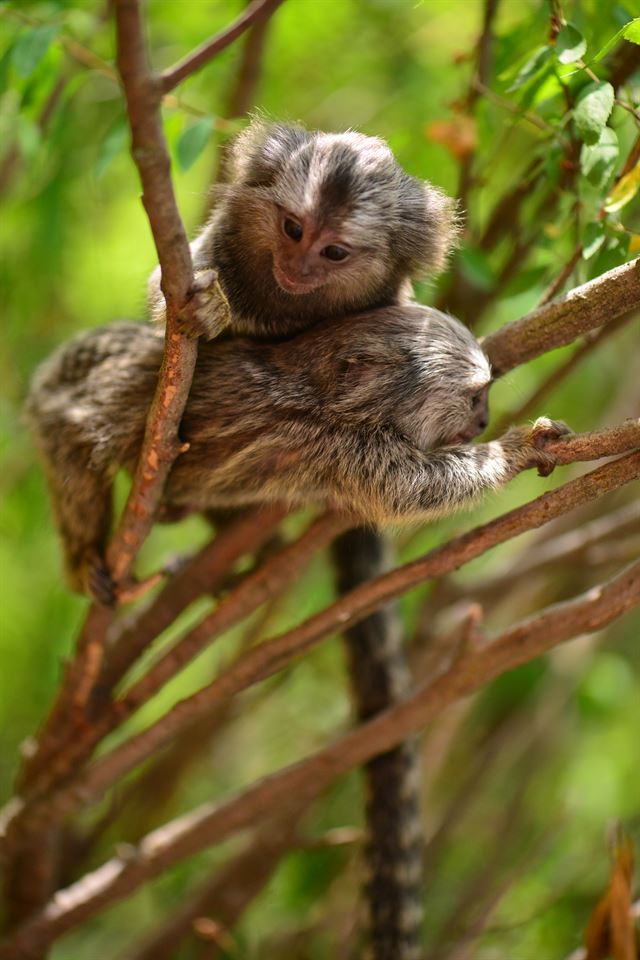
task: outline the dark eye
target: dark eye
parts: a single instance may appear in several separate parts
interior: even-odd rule
[[[336,245],[329,245],[321,251],[321,255],[325,257],[329,260],[335,262],[341,261],[345,259],[349,256],[349,251],[343,247]]]
[[[286,235],[295,241],[299,241],[303,235],[303,228],[301,224],[289,217],[285,217],[283,221],[283,229]]]
[[[476,410],[480,405],[482,401],[483,397],[483,393],[482,391],[475,394],[471,397],[471,403],[472,409]]]

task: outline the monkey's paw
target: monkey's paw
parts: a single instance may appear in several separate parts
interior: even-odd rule
[[[572,433],[571,429],[562,421],[554,421],[544,417],[540,417],[535,422],[530,432],[530,441],[535,451],[531,466],[537,466],[538,475],[543,477],[548,476],[552,473],[556,465],[556,460],[552,453],[546,449],[548,443]]]
[[[90,598],[100,605],[111,608],[116,606],[118,596],[117,587],[112,577],[104,557],[96,551],[92,550],[86,554],[84,565],[84,590]]]
[[[226,297],[220,285],[217,272],[211,269],[196,272],[193,284],[189,290],[187,303],[179,318],[180,327],[183,333],[193,337],[202,337],[208,340],[214,339],[229,325],[231,318],[231,311]]]

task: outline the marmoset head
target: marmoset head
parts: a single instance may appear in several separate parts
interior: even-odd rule
[[[466,443],[482,433],[487,427],[489,420],[488,394],[491,381],[491,369],[487,358],[471,331],[452,316],[427,308],[423,313],[422,323],[417,325],[413,362],[420,371],[413,407],[405,412],[405,427],[421,446],[432,447],[448,444]]]
[[[236,140],[230,154],[227,185],[221,189],[221,208],[214,216],[216,239],[215,260],[222,263],[223,283],[226,263],[232,272],[231,257],[225,254],[224,244],[232,243],[235,260],[245,264],[244,286],[255,284],[261,272],[268,270],[275,282],[276,301],[268,305],[272,312],[289,308],[292,313],[317,309],[319,318],[395,302],[404,280],[442,270],[456,233],[454,202],[434,186],[408,175],[399,165],[383,140],[352,132],[334,134],[307,131],[300,127],[254,121]]]
[[[374,313],[356,317],[347,325],[331,324],[332,349],[325,362],[315,360],[318,371],[318,390],[324,389],[323,402],[345,420],[392,423],[400,433],[423,451],[444,445],[467,442],[483,432],[488,423],[488,392],[491,380],[490,365],[475,337],[460,321],[435,309],[413,305],[403,305],[385,309],[383,323]],[[302,344],[327,335],[327,327],[321,325],[300,340]],[[317,351],[310,351],[317,356],[321,351],[320,338]]]

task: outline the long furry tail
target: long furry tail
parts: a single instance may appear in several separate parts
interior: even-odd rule
[[[419,798],[419,769],[417,752],[413,742],[406,742],[395,749],[377,757],[365,767],[367,795],[366,810],[368,838],[366,851],[368,878],[365,891],[369,918],[369,954],[373,960],[420,960],[422,844]],[[400,699],[408,689],[409,677],[399,618],[394,605],[389,605],[345,632],[345,638],[355,707],[359,720],[366,720]],[[388,548],[381,535],[369,529],[359,528],[342,535],[333,545],[338,587],[342,593],[383,572],[388,566]]]

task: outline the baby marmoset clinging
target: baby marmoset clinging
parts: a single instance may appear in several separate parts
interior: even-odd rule
[[[194,295],[198,300],[190,314],[192,332],[212,337],[228,319],[233,332],[273,340],[290,336],[321,321],[391,305],[410,292],[408,280],[442,270],[456,232],[454,202],[430,183],[413,178],[401,168],[385,141],[353,132],[341,133],[308,132],[303,127],[254,121],[230,146],[226,183],[217,187],[214,214],[191,245],[195,276]],[[151,276],[149,292],[152,315],[161,320],[165,311],[158,270]],[[214,270],[232,311],[223,311],[211,285]]]
[[[486,427],[489,364],[472,334],[456,320],[429,308],[403,304],[354,317],[347,323],[332,319],[280,344],[257,343],[243,338],[202,344],[180,432],[190,447],[174,464],[164,493],[163,508],[166,515],[276,500],[298,503],[328,502],[375,523],[437,516],[457,509],[526,468],[553,466],[544,441],[563,429],[548,422],[510,431],[499,440],[477,445],[467,443]],[[27,409],[45,465],[64,548],[70,586],[100,596],[100,581],[92,582],[91,573],[102,556],[111,521],[111,484],[118,468],[132,469],[136,463],[163,350],[162,331],[146,325],[124,324],[85,333],[56,351],[35,375]]]

